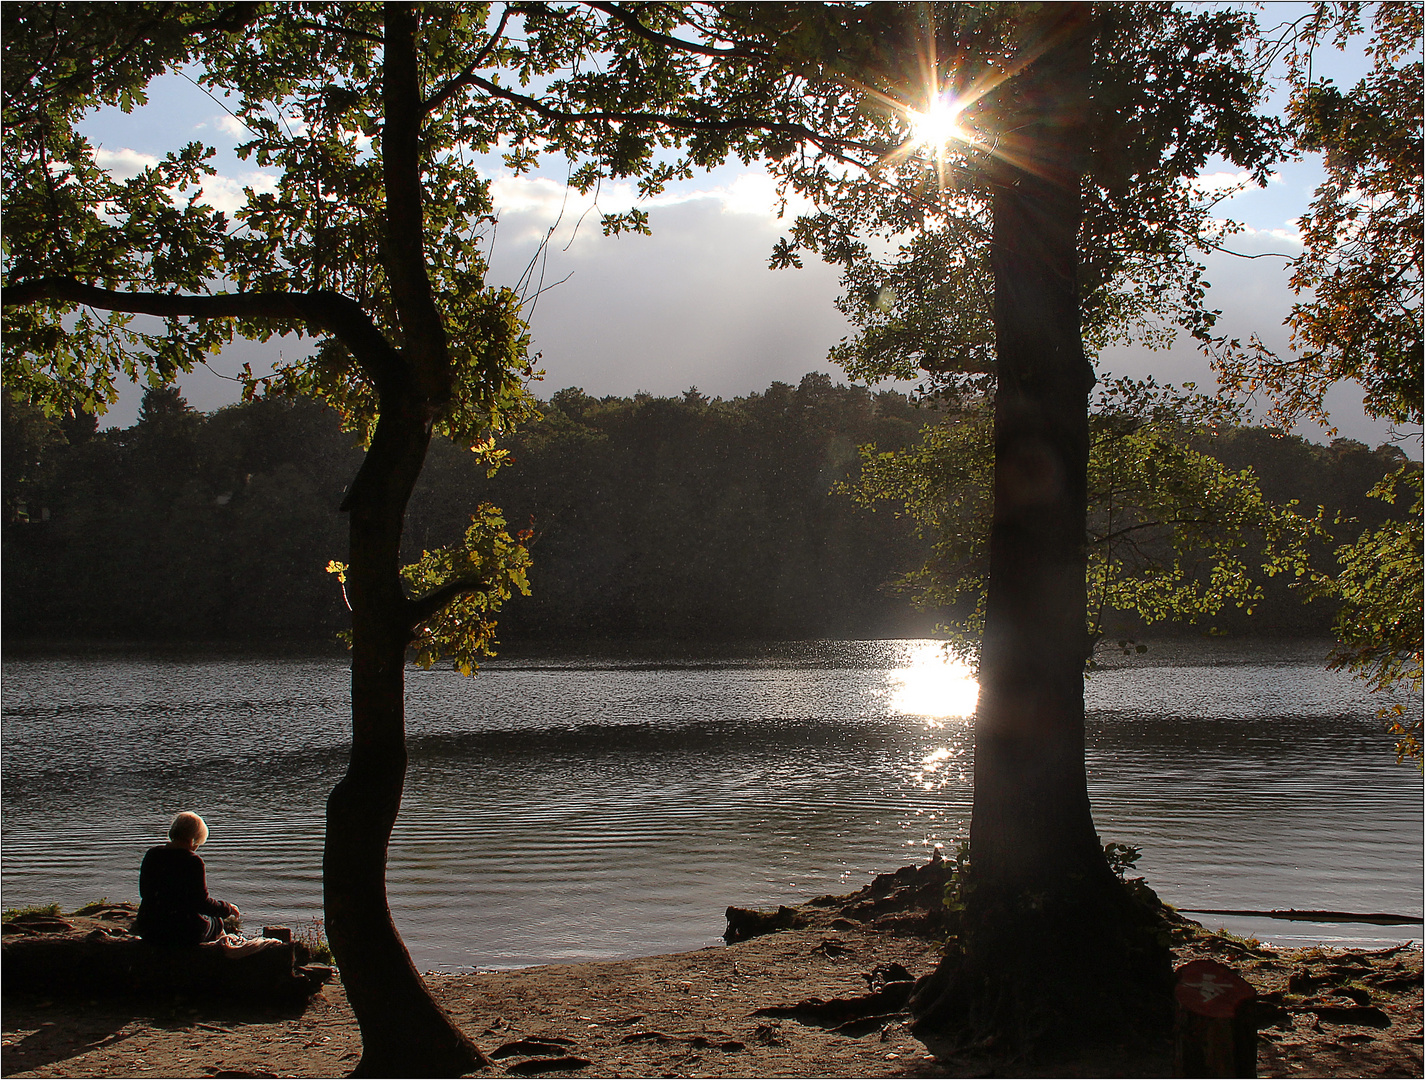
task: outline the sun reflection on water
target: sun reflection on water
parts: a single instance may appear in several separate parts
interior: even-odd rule
[[[921,716],[930,719],[970,719],[974,716],[978,693],[978,685],[967,664],[947,657],[944,647],[934,641],[912,645],[906,667],[891,674],[888,705],[891,711],[902,715]]]
[[[964,760],[956,761],[965,755],[967,747],[962,745],[955,748],[943,747],[935,749],[923,756],[920,762],[920,767],[912,772],[912,780],[926,791],[932,791],[954,783],[963,783],[967,778]],[[916,810],[918,816],[922,811]]]

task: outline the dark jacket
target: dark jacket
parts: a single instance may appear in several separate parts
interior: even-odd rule
[[[194,851],[165,845],[151,848],[143,859],[140,875],[141,904],[133,928],[144,940],[159,944],[176,945],[195,945],[215,938],[221,919],[235,913],[233,906],[208,896],[203,860]]]

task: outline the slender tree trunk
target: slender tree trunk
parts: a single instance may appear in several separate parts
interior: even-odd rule
[[[386,891],[387,848],[401,802],[407,759],[404,728],[404,666],[411,631],[400,574],[400,541],[406,505],[422,466],[430,438],[430,420],[415,403],[384,404],[372,445],[347,502],[350,515],[350,558],[348,593],[353,613],[352,707],[353,739],[349,770],[328,799],[324,870],[326,930],[362,1035],[363,1054],[353,1076],[457,1076],[489,1063],[432,999],[391,920]]]
[[[401,353],[377,380],[381,413],[370,449],[345,503],[350,515],[349,595],[353,613],[353,748],[348,772],[329,798],[324,874],[328,934],[362,1036],[363,1054],[354,1076],[455,1076],[489,1064],[482,1053],[433,1002],[391,920],[385,885],[387,849],[401,799],[407,759],[404,726],[404,665],[415,621],[400,578],[400,543],[407,504],[422,469],[436,413],[448,406],[451,379],[443,317],[434,300],[426,267],[421,134],[425,116],[418,62],[419,11],[405,2],[384,5],[382,170],[387,207],[382,252],[402,341]]]
[[[976,724],[969,886],[960,947],[916,994],[917,1033],[926,1039],[1003,1036],[1030,1043],[1090,1036],[1125,1016],[1165,1015],[1167,955],[1142,933],[1144,919],[1107,865],[1092,821],[1085,774],[1083,674],[1091,647],[1086,628],[1086,535],[1089,394],[1096,379],[1082,347],[1077,275],[1082,176],[1091,53],[1087,5],[1045,5],[1051,24],[1040,31],[1052,44],[1025,76],[1021,95],[1034,110],[1017,166],[1004,168],[994,187],[992,257],[996,335],[995,484],[985,631]]]

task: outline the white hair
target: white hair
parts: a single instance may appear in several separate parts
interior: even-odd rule
[[[177,813],[169,826],[169,839],[176,843],[190,845],[194,848],[201,846],[207,839],[209,830],[202,818],[196,813],[189,811]]]

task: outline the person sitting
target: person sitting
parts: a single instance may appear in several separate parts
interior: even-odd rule
[[[222,918],[241,916],[235,905],[214,899],[207,892],[204,862],[195,852],[208,838],[208,827],[198,814],[186,811],[176,815],[170,825],[168,844],[150,848],[143,858],[140,874],[140,905],[133,928],[145,942],[170,946],[189,946],[225,940]]]

